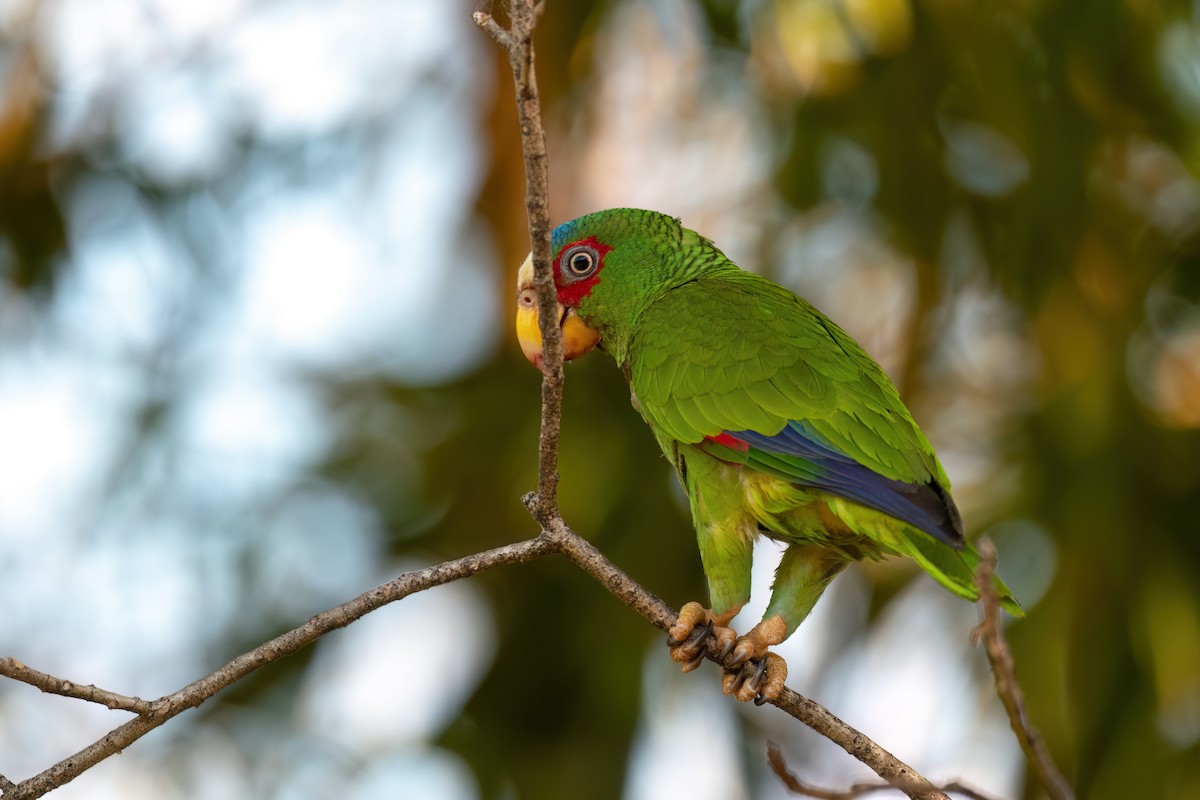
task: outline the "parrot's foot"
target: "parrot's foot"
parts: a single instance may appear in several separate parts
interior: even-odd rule
[[[786,681],[788,672],[786,661],[776,653],[769,652],[760,658],[746,661],[738,668],[725,672],[723,679],[723,690],[726,695],[734,695],[739,701],[746,702],[753,699],[757,706],[777,699]]]
[[[737,611],[715,614],[694,601],[684,605],[676,622],[669,630],[668,646],[672,660],[680,663],[683,671],[688,672],[697,668],[703,660],[707,647],[707,640],[711,636],[721,649],[720,653],[722,659],[733,650],[738,635],[727,625]]]
[[[764,620],[735,642],[723,681],[723,689],[726,694],[734,694],[742,703],[753,699],[759,705],[777,698],[786,681],[787,669],[785,660],[776,654],[768,652],[768,648],[784,641],[787,633],[786,624],[781,616],[775,615]]]

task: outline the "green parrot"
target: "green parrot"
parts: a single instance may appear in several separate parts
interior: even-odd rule
[[[687,602],[670,632],[671,655],[686,671],[697,667],[711,635],[728,658],[722,688],[740,700],[772,701],[779,695],[788,671],[782,658],[767,649],[784,641],[807,616],[833,578],[852,561],[895,555],[911,557],[939,583],[962,598],[979,599],[973,576],[980,556],[968,542],[942,465],[883,370],[848,334],[796,294],[731,262],[713,243],[665,214],[638,209],[609,209],[562,224],[552,234],[553,267],[566,359],[579,357],[596,345],[612,356],[630,384],[632,403],[646,421],[688,495],[711,606]],[[761,534],[786,544],[763,620],[740,638],[728,625],[750,597],[753,542]],[[540,366],[541,346],[531,261],[527,259],[519,274],[517,332],[527,358]],[[1007,586],[995,583],[1004,607],[1015,615],[1023,613]]]

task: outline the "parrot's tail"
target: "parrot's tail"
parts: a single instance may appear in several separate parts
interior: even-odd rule
[[[968,600],[977,601],[980,596],[975,580],[975,575],[981,561],[981,556],[969,542],[961,551],[953,549],[925,534],[915,530],[902,538],[907,554],[917,561],[920,566],[938,582],[952,592]],[[994,575],[993,582],[1002,607],[1015,617],[1024,617],[1024,611],[1005,583]]]

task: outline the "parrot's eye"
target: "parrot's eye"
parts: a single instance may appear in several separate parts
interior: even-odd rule
[[[519,307],[527,309],[532,309],[537,307],[537,299],[535,290],[530,288],[519,290],[518,297],[518,303]]]
[[[574,248],[563,256],[562,262],[566,265],[566,272],[573,278],[581,278],[586,277],[595,271],[599,262],[596,252],[592,248],[585,245]]]

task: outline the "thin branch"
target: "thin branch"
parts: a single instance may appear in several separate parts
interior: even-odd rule
[[[854,784],[846,790],[831,790],[813,786],[804,783],[789,771],[777,744],[773,742],[768,742],[768,764],[789,790],[797,794],[822,800],[852,800],[872,793],[897,790],[909,793],[914,790],[921,790],[920,786],[913,782],[897,778],[888,783],[860,782]],[[958,794],[974,800],[991,800],[991,798],[958,782],[951,782],[935,788],[941,794]]]
[[[150,713],[152,703],[140,698],[122,695],[91,685],[82,685],[56,677],[29,667],[14,658],[0,658],[0,675],[23,682],[40,689],[44,692],[100,704],[110,709],[126,710],[138,714]]]
[[[483,30],[490,35],[499,46],[506,51],[511,51],[514,45],[508,31],[498,24],[489,13],[478,11],[473,14],[473,21]]]
[[[543,534],[554,542],[556,550],[564,555],[600,584],[611,594],[663,631],[667,631],[678,617],[678,612],[670,608],[666,603],[633,580],[587,540],[570,529],[560,517],[555,516],[543,530]],[[522,499],[533,514],[536,510],[537,496],[530,492]]]
[[[664,632],[677,618],[678,612],[627,576],[596,548],[557,519],[538,537],[404,574],[349,601],[311,618],[308,622],[237,657],[205,677],[176,692],[145,704],[139,715],[86,748],[33,777],[14,785],[0,784],[4,800],[37,798],[73,779],[106,758],[117,753],[178,714],[201,703],[252,672],[299,649],[381,607],[419,591],[476,574],[498,566],[528,562],[551,553],[562,553],[612,594]],[[845,749],[852,756],[913,797],[928,800],[945,796],[907,765],[817,703],[785,687],[774,705]],[[36,679],[24,681],[43,689],[42,683],[60,688],[66,681],[23,666],[13,659],[2,659],[3,673],[20,680],[36,674]],[[92,687],[92,693],[78,690],[68,696],[94,701],[98,698],[123,698],[130,707],[136,699]],[[719,664],[720,654],[712,644],[706,656]],[[536,508],[536,498],[531,494],[525,499],[531,508]]]
[[[1,784],[3,800],[26,800],[39,797],[72,780],[101,761],[117,753],[183,711],[198,706],[221,690],[266,665],[312,643],[325,634],[348,625],[370,612],[419,591],[467,577],[497,566],[526,562],[556,551],[556,545],[547,537],[538,537],[404,574],[349,601],[315,616],[303,625],[238,656],[220,668],[176,692],[153,701],[137,716],[90,745],[39,774],[14,786]],[[102,690],[96,690],[106,696],[122,697]],[[45,676],[62,684],[62,679]]]
[[[847,724],[816,702],[786,687],[773,704],[841,747],[850,755],[871,769],[884,780],[915,800],[946,800],[945,793],[911,767],[904,763],[864,734]]]
[[[847,753],[871,769],[884,780],[899,787],[915,800],[945,800],[945,795],[916,771],[862,733],[841,720],[815,701],[785,687],[773,705],[843,748]],[[612,594],[664,632],[676,621],[679,613],[630,578],[589,542],[574,532],[559,518],[555,518],[542,533],[556,543],[556,548],[608,590]],[[724,667],[719,647],[711,639],[705,657]],[[536,501],[532,495],[526,495],[525,501],[532,511]]]
[[[317,615],[303,625],[237,657],[209,675],[176,692],[148,703],[147,710],[86,748],[33,777],[13,786],[0,785],[4,800],[37,798],[64,784],[187,709],[195,707],[252,672],[311,643],[327,633],[350,624],[370,612],[419,591],[476,574],[498,566],[528,562],[551,553],[562,553],[612,594],[664,632],[677,619],[677,612],[633,580],[559,519],[539,537],[404,574],[341,605]],[[846,724],[817,703],[785,687],[774,705],[833,741],[889,782],[902,785],[909,796],[926,800],[945,797],[934,786],[859,731]],[[711,645],[706,657],[719,663],[720,653]],[[99,689],[100,696],[122,696]],[[63,683],[62,679],[46,676],[51,682]],[[527,502],[536,507],[536,500],[528,495]]]
[[[768,762],[772,770],[790,791],[798,795],[826,800],[852,800],[876,792],[899,790],[906,791],[917,787],[908,782],[897,780],[884,784],[863,782],[857,783],[845,790],[830,790],[812,786],[804,783],[788,770],[778,744],[769,741],[768,746]],[[986,796],[958,782],[951,782],[938,787],[938,791],[948,794],[958,794],[974,800],[992,800]]]
[[[545,529],[549,520],[558,515],[557,498],[557,465],[563,385],[563,364],[557,298],[551,265],[548,162],[544,129],[541,122],[540,102],[536,79],[533,33],[542,9],[531,0],[512,0],[510,6],[511,30],[506,31],[487,13],[477,12],[472,16],[477,25],[486,32],[507,52],[513,73],[526,179],[526,203],[539,314],[539,325],[543,346],[543,380],[537,497],[535,517]]]
[[[976,583],[980,591],[984,614],[976,635],[982,638],[987,656],[992,668],[997,692],[1008,715],[1011,727],[1024,753],[1038,775],[1041,783],[1052,800],[1074,800],[1074,793],[1051,757],[1039,732],[1029,721],[1023,694],[1015,675],[1015,662],[1004,636],[1000,618],[1000,603],[994,583],[997,554],[994,546],[988,539],[978,542],[982,559],[976,574]]]

